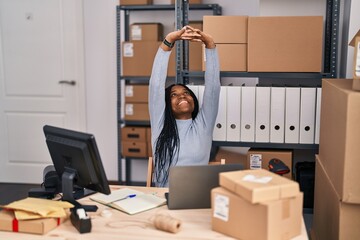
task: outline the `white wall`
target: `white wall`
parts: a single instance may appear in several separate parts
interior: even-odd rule
[[[117,134],[116,63],[116,6],[119,1],[115,0],[84,0],[85,38],[87,97],[87,120],[88,131],[95,134],[97,141],[109,180],[117,180],[118,175],[117,170],[118,169],[117,162],[118,155],[117,150]],[[251,0],[203,0],[203,3],[218,3],[222,8],[223,15],[247,15],[252,16],[263,15],[321,15],[325,13],[326,0]],[[131,15],[130,22],[155,21],[162,22],[165,26],[165,32],[171,31],[174,25],[175,18],[174,13],[163,11],[156,13],[142,11]],[[359,1],[352,1],[352,17],[350,23],[350,35],[354,34],[360,27],[360,16],[354,12],[360,9]],[[135,180],[145,179],[145,175],[146,162],[137,161],[133,167],[135,169],[139,167],[139,172],[134,172]],[[201,13],[196,13],[190,12],[190,20],[196,20],[201,19]],[[349,51],[348,66],[352,66],[352,50],[350,47]],[[157,3],[162,3],[168,0],[153,0]],[[208,10],[206,14],[212,14]]]

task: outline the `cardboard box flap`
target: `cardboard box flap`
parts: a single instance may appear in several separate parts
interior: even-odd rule
[[[248,170],[236,171],[220,173],[219,181],[221,186],[233,192],[242,197],[248,201],[252,203],[258,203],[273,200],[275,200],[292,197],[296,196],[299,192],[299,186],[297,182],[288,179],[263,169],[256,170]]]
[[[357,37],[360,37],[360,30],[359,28],[358,32],[357,32],[349,43],[350,46],[354,47],[355,46],[355,42]]]

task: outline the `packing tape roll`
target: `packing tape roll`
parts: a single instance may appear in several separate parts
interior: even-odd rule
[[[153,223],[156,229],[172,233],[176,233],[180,231],[181,227],[181,221],[170,216],[168,216],[159,214],[154,217]]]

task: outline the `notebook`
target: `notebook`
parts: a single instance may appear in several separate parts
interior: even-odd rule
[[[170,168],[169,175],[169,192],[165,195],[167,199],[167,204],[169,209],[186,209],[211,208],[211,189],[219,186],[219,173],[222,172],[242,170],[243,166],[240,164],[220,164],[218,165],[184,166],[175,166]]]
[[[161,197],[156,196],[155,194],[147,193],[143,193],[143,192],[128,188],[122,188],[117,190],[112,191],[110,195],[106,195],[101,193],[99,193],[90,197],[91,200],[98,202],[105,205],[119,210],[132,215],[138,213],[158,207],[166,204],[166,199]]]

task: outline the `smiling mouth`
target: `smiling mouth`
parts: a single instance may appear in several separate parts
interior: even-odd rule
[[[184,100],[178,103],[180,104],[177,105],[185,104],[183,103],[188,103],[188,102]]]

